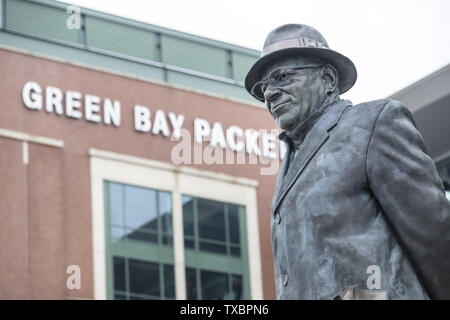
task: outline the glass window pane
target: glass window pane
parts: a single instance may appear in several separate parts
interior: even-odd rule
[[[130,295],[130,300],[159,300],[159,298],[155,298],[151,296],[144,296]]]
[[[174,269],[172,265],[166,265],[165,263],[164,268],[164,282],[165,298],[170,299],[175,299],[175,288],[174,273]]]
[[[208,251],[222,254],[226,254],[226,246],[224,245],[214,244],[207,242],[200,241],[200,247],[199,245],[200,250]]]
[[[140,230],[137,230],[133,231],[128,234],[128,238],[134,240],[145,241],[147,242],[158,243],[158,238],[157,233],[148,232]]]
[[[184,235],[190,236],[194,236],[194,225],[193,204],[193,198],[188,196],[184,196],[182,197],[183,209],[183,219]]]
[[[142,260],[129,259],[129,272],[130,292],[160,296],[160,285],[159,268],[159,264],[155,263],[140,261]]]
[[[228,286],[228,275],[224,273],[220,273],[216,272],[201,270],[201,281],[202,299],[209,300],[223,300],[229,298],[228,291],[229,293]]]
[[[192,268],[186,268],[186,283],[187,299],[190,300],[198,300],[197,291],[196,274],[196,270]]]
[[[109,185],[109,198],[110,220],[111,225],[125,226],[124,218],[124,214],[123,209],[124,209],[123,200],[123,185],[116,183],[111,182]]]
[[[160,300],[160,297],[149,296],[145,295],[130,295],[130,300]]]
[[[242,280],[242,276],[238,275],[232,275],[232,295],[230,299],[239,300],[243,299],[242,298],[243,291]]]
[[[188,239],[185,238],[184,242],[185,246],[185,248],[194,248],[194,240]]]
[[[156,191],[139,187],[129,186],[125,186],[125,204],[126,226],[133,228],[142,228],[146,229],[157,230],[157,219],[156,196]]]
[[[127,232],[126,231],[123,227],[117,227],[113,226],[112,228],[111,226],[111,238],[113,242],[117,242],[124,241],[126,237]]]
[[[163,232],[172,232],[172,222],[171,218],[172,212],[172,203],[171,194],[167,192],[160,192],[162,191],[158,192],[159,198],[159,211],[162,218],[163,216],[162,222]],[[166,217],[166,219],[163,218]]]
[[[126,291],[125,280],[125,259],[120,257],[113,257],[113,264],[114,284],[114,290]]]
[[[221,241],[225,241],[225,227],[224,208],[224,204],[219,202],[205,199],[198,199],[198,217],[199,237],[201,238],[217,240]]]
[[[241,254],[240,247],[231,246],[230,249],[230,251],[231,255],[236,256],[240,256]]]
[[[229,226],[230,238],[230,242],[233,243],[239,244],[240,243],[239,224],[239,206],[231,204],[229,204],[228,207]]]
[[[126,296],[125,295],[116,293],[115,295],[114,293],[114,300],[126,300]]]
[[[163,235],[162,238],[162,244],[167,245],[173,245],[173,236],[171,235]]]

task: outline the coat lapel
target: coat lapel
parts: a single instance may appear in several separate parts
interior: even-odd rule
[[[287,169],[292,150],[289,146],[286,146],[286,152],[283,159],[279,172],[277,179],[276,185],[273,198],[272,201],[272,207],[273,209],[276,204],[276,200],[277,200],[279,196],[282,183],[286,174]],[[281,141],[280,141],[280,143],[285,143]]]
[[[285,172],[281,170],[282,169],[286,170],[288,159],[288,154],[286,154],[278,178],[276,190],[272,204],[272,214],[276,211],[284,197],[300,175],[309,162],[318,150],[325,142],[328,138],[328,133],[338,122],[341,114],[347,107],[351,106],[351,102],[347,100],[342,100],[332,107],[323,115],[306,136],[304,140],[296,154],[294,159],[283,179],[282,174]]]

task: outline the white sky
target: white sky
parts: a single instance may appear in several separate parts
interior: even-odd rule
[[[358,71],[358,79],[355,86],[342,97],[352,100],[355,103],[370,100],[384,98],[444,66],[450,62],[450,0],[296,0],[292,1],[282,0],[271,1],[261,0],[117,0],[73,0],[65,2],[125,17],[251,48],[261,50],[267,33],[278,26],[288,23],[300,23],[307,24],[319,30],[325,37],[330,47],[349,57],[355,64]]]

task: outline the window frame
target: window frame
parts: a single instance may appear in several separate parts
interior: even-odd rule
[[[131,156],[95,149],[90,149],[92,220],[94,296],[95,299],[107,299],[106,250],[104,187],[104,181],[106,180],[170,192],[172,196],[172,218],[174,251],[175,291],[176,299],[186,299],[186,287],[182,203],[182,194],[236,204],[244,206],[246,211],[246,249],[248,253],[248,263],[247,263],[250,299],[263,299],[258,215],[257,208],[257,191],[259,181],[195,168],[175,166],[169,163]]]

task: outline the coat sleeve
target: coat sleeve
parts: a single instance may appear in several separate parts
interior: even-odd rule
[[[390,227],[413,266],[427,292],[432,299],[450,299],[450,203],[446,198],[444,188],[440,179],[433,161],[428,155],[422,136],[418,131],[410,111],[398,101],[389,100],[384,106],[375,123],[367,151],[366,164],[368,181],[371,189],[381,206]]]

